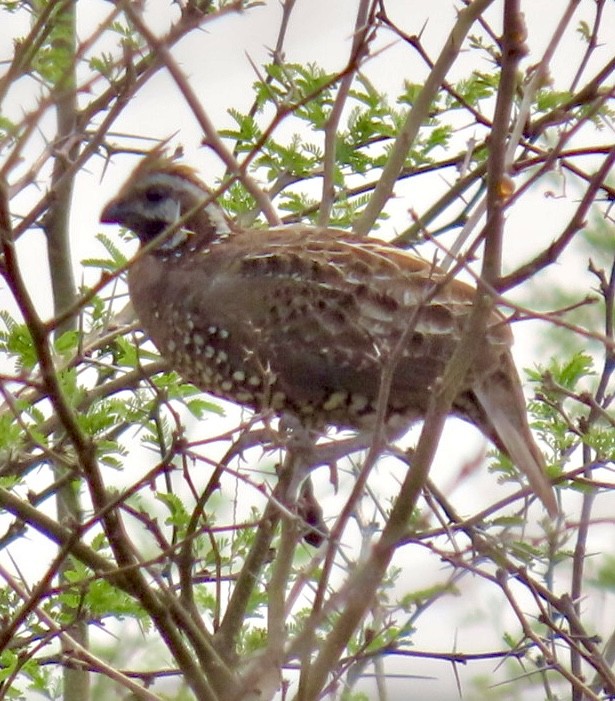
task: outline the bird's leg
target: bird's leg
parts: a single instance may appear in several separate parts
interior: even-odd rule
[[[306,543],[314,547],[319,547],[329,534],[324,518],[322,508],[315,497],[311,478],[308,476],[301,485],[300,491],[297,503],[297,512],[305,524],[309,528],[303,534],[303,538]]]
[[[287,449],[292,456],[290,463],[294,472],[294,478],[300,483],[297,505],[297,513],[308,527],[302,538],[309,544],[318,548],[329,533],[324,521],[322,510],[314,495],[313,485],[309,476],[312,470],[321,465],[327,465],[330,471],[332,484],[337,486],[337,461],[353,453],[368,449],[372,442],[371,434],[360,434],[341,440],[332,439],[320,445],[316,443],[322,434],[306,428],[292,416],[281,419],[281,428],[290,432],[286,444]]]
[[[287,433],[285,444],[288,456],[281,469],[289,470],[293,473],[285,477],[290,480],[287,496],[294,501],[296,512],[303,525],[303,539],[310,545],[318,548],[328,533],[323,517],[322,509],[315,498],[313,488],[309,474],[315,465],[314,455],[317,450],[316,442],[319,438],[319,434],[305,427],[292,415],[284,415],[280,421],[280,430]],[[293,505],[289,503],[287,506],[292,509]]]

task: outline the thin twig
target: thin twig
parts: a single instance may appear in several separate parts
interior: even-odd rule
[[[317,225],[324,226],[329,222],[331,210],[335,199],[334,172],[336,157],[337,132],[342,113],[362,57],[367,53],[370,39],[373,35],[369,21],[369,10],[372,0],[361,0],[358,6],[352,45],[351,54],[354,58],[354,69],[345,74],[340,83],[334,104],[325,127],[325,143],[323,163],[323,176],[321,202],[317,219]]]
[[[444,44],[443,49],[399,132],[379,181],[366,208],[354,224],[353,229],[357,234],[367,235],[371,230],[376,220],[392,193],[398,177],[404,165],[408,152],[412,145],[420,128],[426,120],[432,103],[452,65],[458,56],[464,39],[476,19],[483,13],[494,0],[475,0],[472,4],[459,12],[456,23]]]

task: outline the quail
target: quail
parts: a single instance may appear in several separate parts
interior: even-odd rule
[[[388,243],[337,229],[298,225],[242,230],[227,219],[193,169],[154,150],[141,161],[117,196],[105,206],[100,221],[122,225],[136,233],[142,246],[128,272],[129,295],[141,324],[162,355],[185,380],[214,395],[260,411],[294,415],[306,428],[342,427],[365,433],[374,430],[380,379],[388,361],[394,363],[386,410],[387,432],[396,436],[426,414],[432,389],[455,350],[472,306],[476,289],[456,279],[449,280],[436,266]],[[521,383],[511,355],[512,333],[502,314],[493,310],[482,346],[452,407],[453,414],[473,424],[517,465],[552,517],[558,512],[555,496],[544,469],[544,461],[529,428]]]

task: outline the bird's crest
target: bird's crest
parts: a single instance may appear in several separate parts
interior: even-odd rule
[[[135,182],[143,181],[150,173],[164,173],[177,176],[186,179],[204,191],[209,192],[209,188],[202,182],[194,168],[185,164],[177,162],[174,157],[169,155],[163,141],[162,145],[157,145],[149,151],[139,163],[131,176],[131,180]]]

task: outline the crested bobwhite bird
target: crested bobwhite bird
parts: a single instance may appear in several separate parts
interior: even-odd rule
[[[259,230],[238,230],[211,200],[209,191],[190,167],[174,163],[156,150],[144,158],[117,196],[103,210],[101,222],[122,224],[137,234],[143,247],[171,227],[168,235],[138,255],[128,273],[130,297],[142,325],[164,357],[188,381],[210,393],[257,410],[270,409],[279,414],[294,414],[308,427],[338,426],[366,432],[373,428],[382,370],[401,335],[407,336],[396,361],[386,414],[392,436],[426,414],[433,383],[440,377],[457,344],[473,303],[475,289],[461,281],[449,280],[431,264],[385,242],[332,229],[298,225]],[[451,410],[458,416],[474,424],[525,473],[532,488],[552,516],[558,512],[553,490],[545,475],[543,459],[529,429],[520,381],[511,354],[512,334],[502,315],[494,310],[481,350]]]

